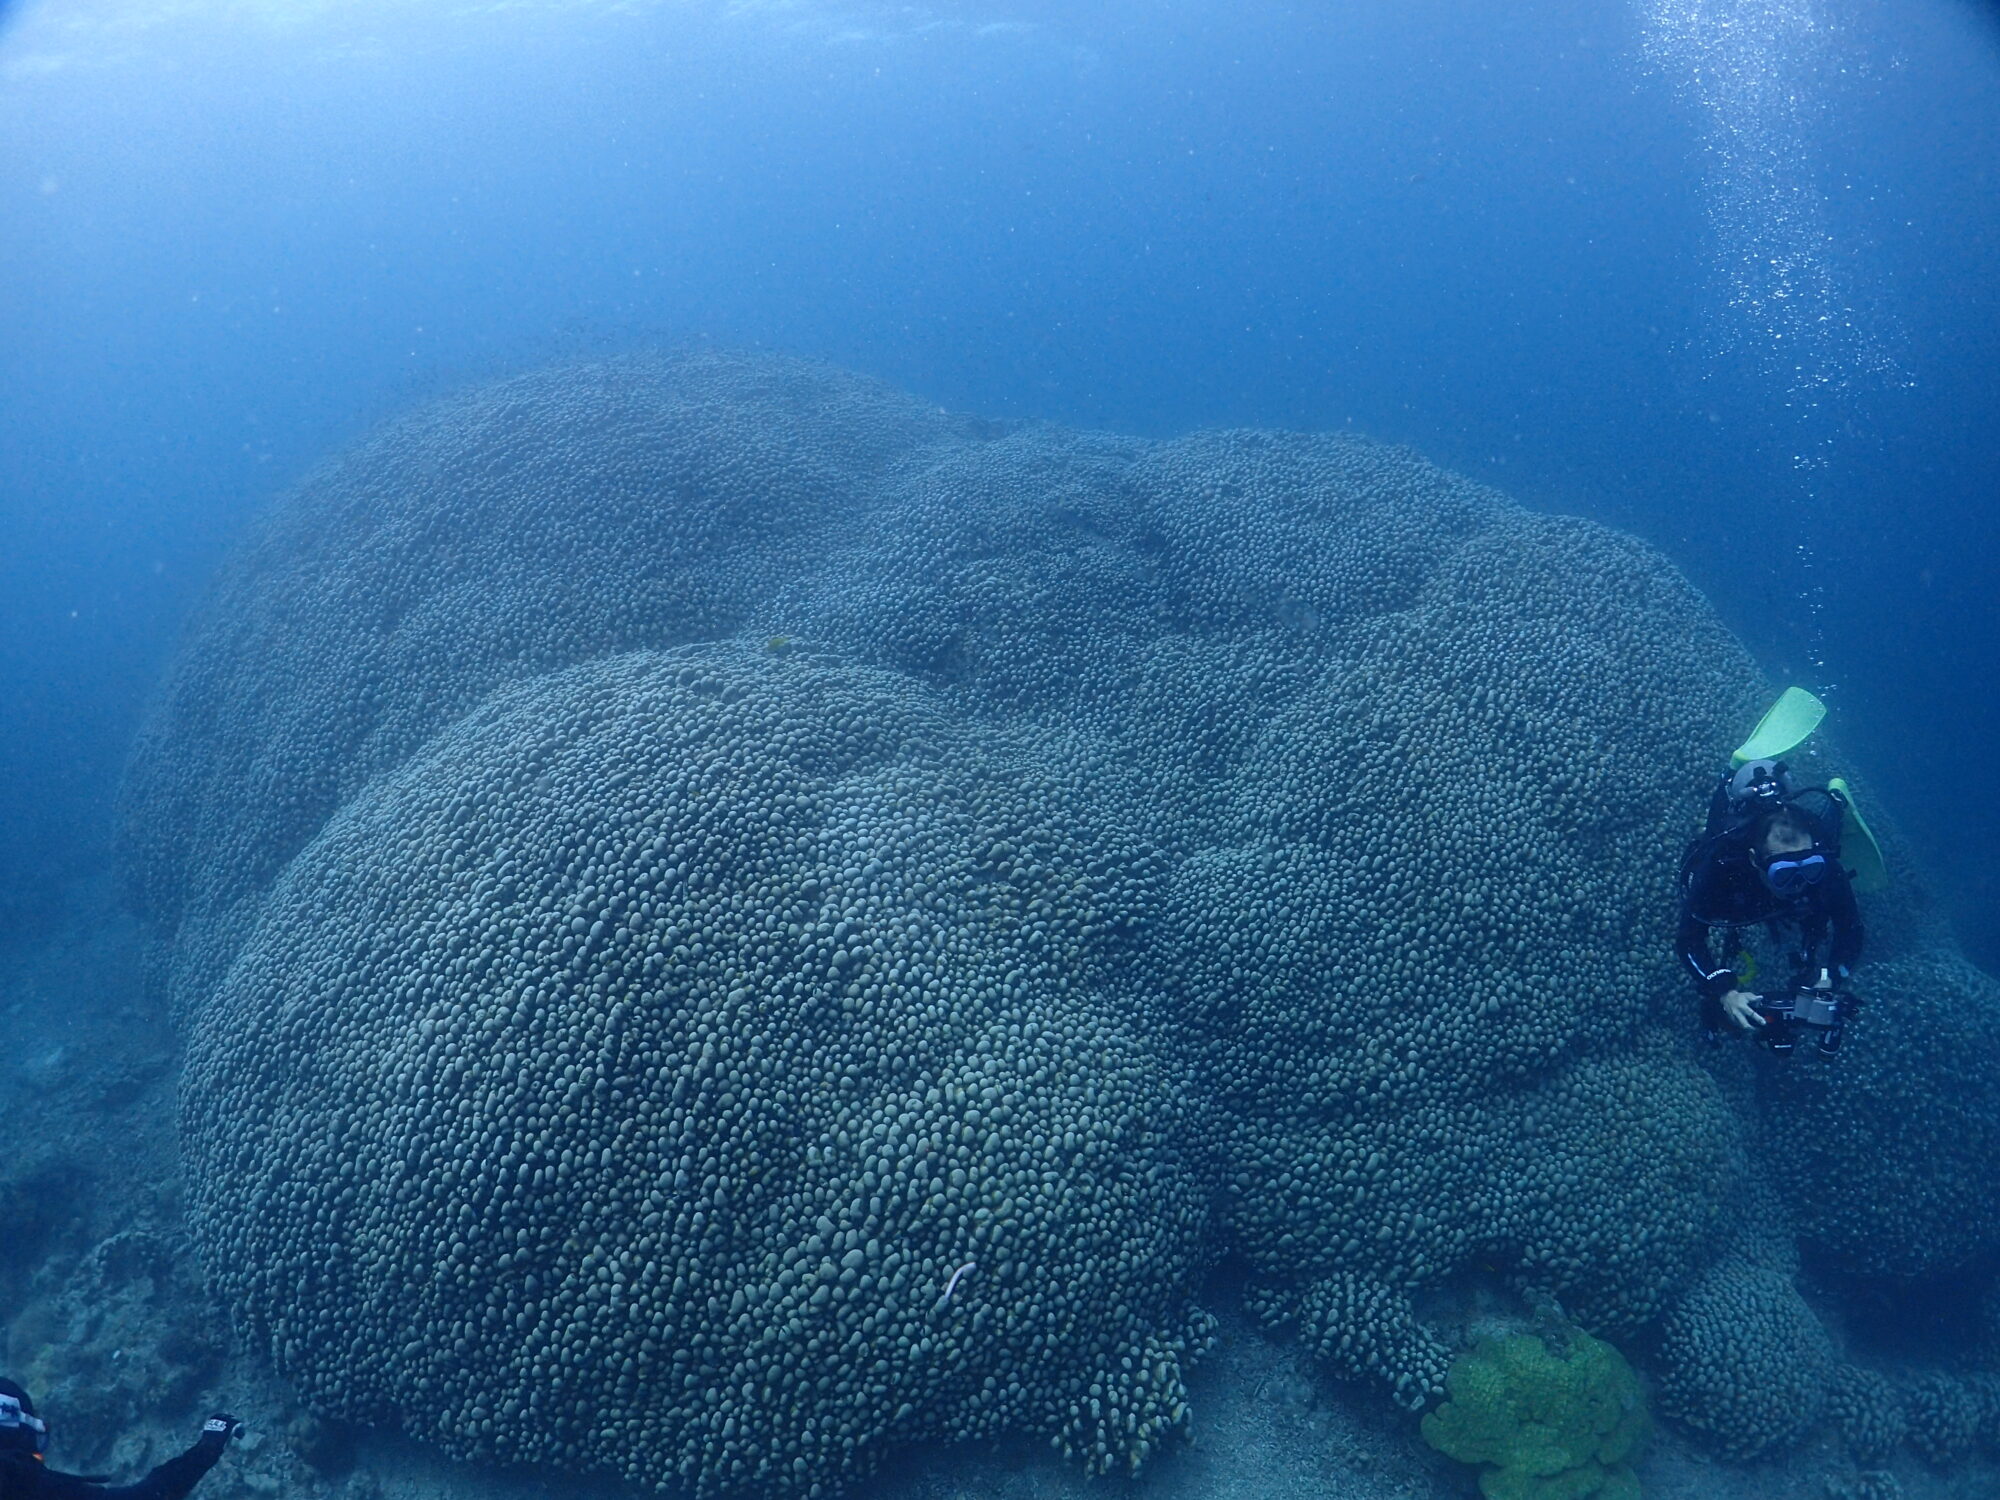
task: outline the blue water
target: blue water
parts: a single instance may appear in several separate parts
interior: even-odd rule
[[[29,923],[104,858],[108,798],[147,694],[205,577],[257,507],[340,441],[431,391],[568,350],[661,337],[818,355],[968,410],[1159,434],[1232,423],[1365,430],[1499,486],[1532,506],[1592,514],[1662,545],[1776,674],[1826,691],[1840,732],[1941,884],[1974,951],[2000,961],[2000,800],[1992,790],[2000,426],[1991,420],[2000,350],[2000,26],[1964,0],[1740,4],[1142,3],[406,5],[34,0],[0,9],[0,777],[0,913]]]

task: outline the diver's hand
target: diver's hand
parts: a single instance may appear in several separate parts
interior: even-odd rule
[[[1732,989],[1721,997],[1719,1003],[1724,1014],[1740,1029],[1747,1032],[1766,1026],[1766,1019],[1755,1010],[1754,1006],[1762,997],[1755,993]]]
[[[205,1419],[202,1426],[202,1438],[225,1445],[241,1429],[242,1423],[234,1417],[225,1413],[215,1413]]]

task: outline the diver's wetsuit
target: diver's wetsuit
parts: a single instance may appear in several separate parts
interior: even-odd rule
[[[1713,932],[1764,926],[1796,934],[1797,982],[1806,982],[1821,967],[1843,976],[1859,958],[1864,932],[1848,872],[1834,858],[1823,879],[1792,898],[1779,897],[1768,888],[1752,860],[1750,849],[1741,839],[1706,837],[1691,847],[1684,872],[1676,945],[1682,963],[1702,991],[1704,1026],[1714,1027],[1723,1020],[1719,1001],[1740,982],[1731,969],[1717,966],[1711,945]]]
[[[207,1431],[186,1451],[160,1465],[132,1485],[112,1486],[88,1478],[48,1469],[37,1459],[25,1453],[0,1453],[0,1500],[183,1500],[220,1457],[230,1441],[228,1432]]]

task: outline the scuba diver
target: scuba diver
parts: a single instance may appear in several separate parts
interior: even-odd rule
[[[183,1500],[220,1457],[241,1424],[232,1416],[217,1413],[204,1420],[199,1438],[181,1454],[157,1466],[134,1484],[114,1487],[100,1477],[74,1475],[45,1468],[42,1458],[49,1430],[24,1388],[12,1380],[0,1378],[0,1500]]]
[[[1690,846],[1681,864],[1677,953],[1701,990],[1703,1035],[1714,1042],[1729,1028],[1761,1037],[1779,1055],[1789,1055],[1802,1035],[1810,1035],[1823,1056],[1838,1053],[1855,999],[1842,988],[1861,952],[1863,929],[1855,893],[1885,884],[1881,855],[1844,782],[1835,777],[1825,788],[1799,787],[1779,756],[1803,742],[1824,715],[1824,706],[1810,694],[1792,687],[1737,752],[1712,796],[1705,830]],[[1744,935],[1760,926],[1788,945],[1792,972],[1779,993],[1757,993]],[[1732,961],[1718,964],[1713,947],[1717,934]]]

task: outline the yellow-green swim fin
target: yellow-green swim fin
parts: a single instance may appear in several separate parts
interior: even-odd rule
[[[1732,765],[1739,767],[1751,761],[1777,758],[1788,753],[1806,740],[1827,714],[1824,704],[1808,690],[1794,686],[1787,687],[1779,699],[1760,721],[1751,735],[1732,755]]]
[[[1829,789],[1841,797],[1844,806],[1840,862],[1850,871],[1854,890],[1861,894],[1879,892],[1887,887],[1889,879],[1885,860],[1879,845],[1859,811],[1850,788],[1843,778],[1835,777],[1828,782]]]

